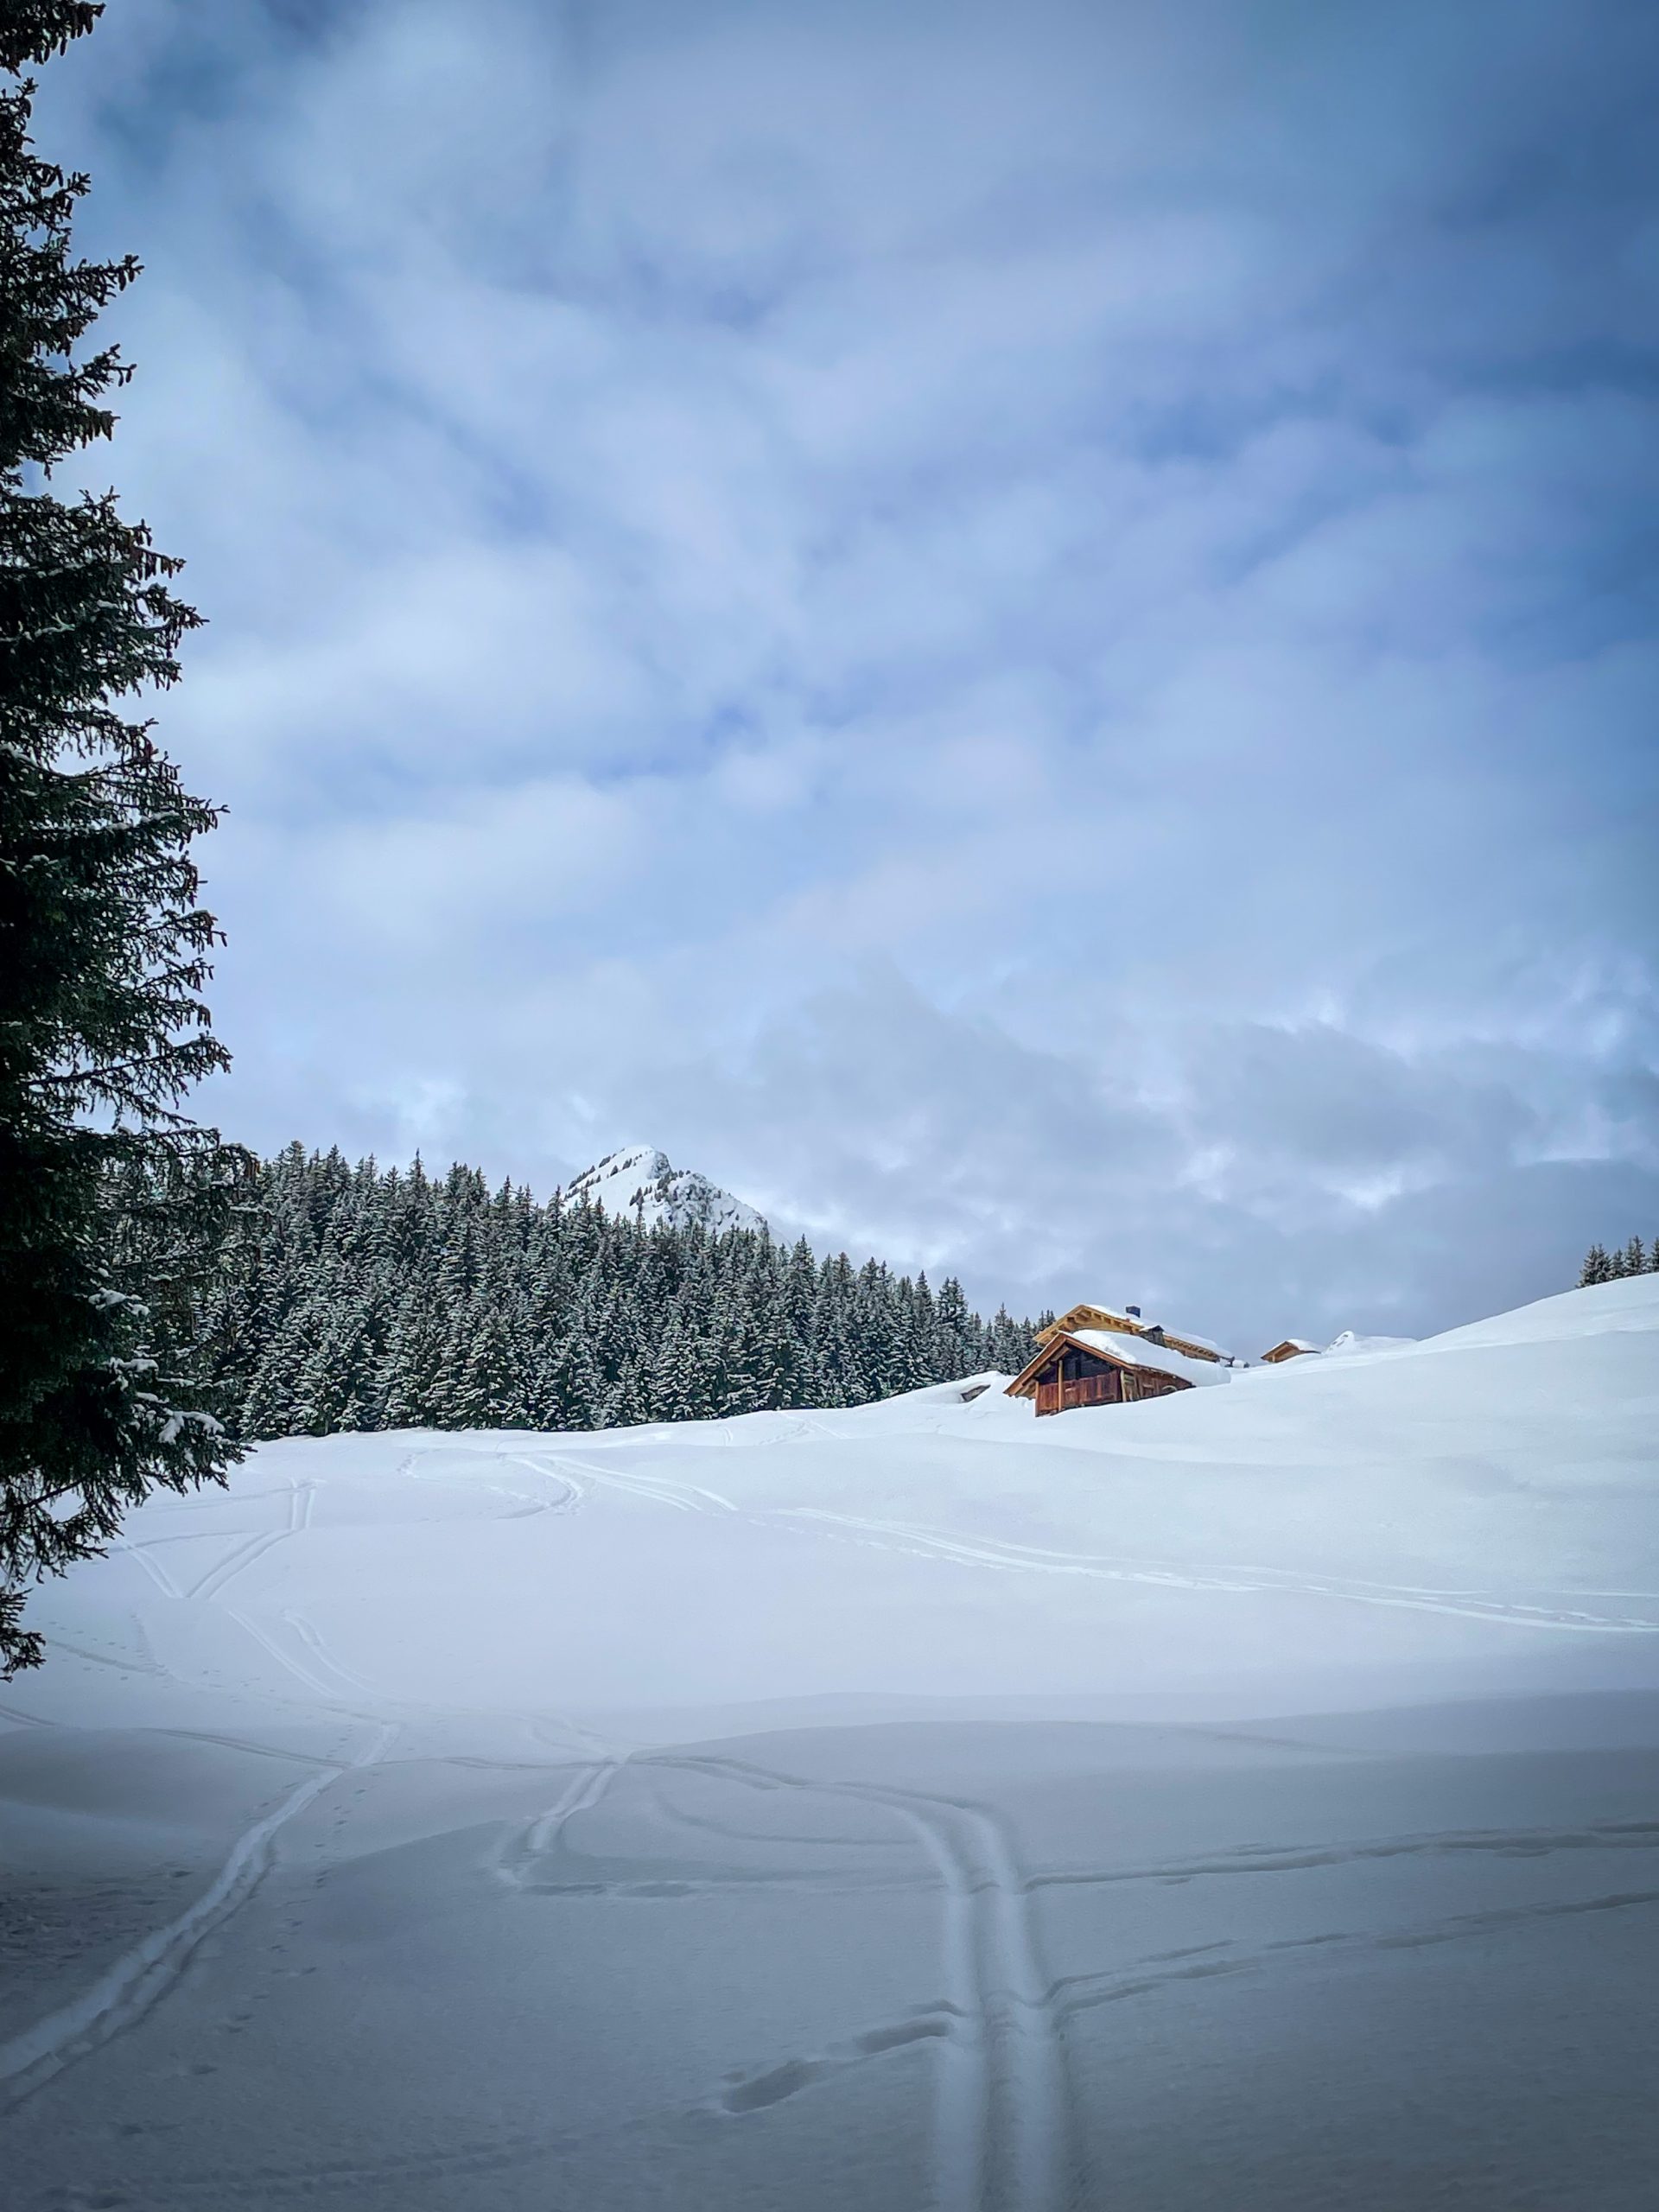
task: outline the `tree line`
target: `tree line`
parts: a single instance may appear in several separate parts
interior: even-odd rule
[[[853,1406],[991,1369],[1016,1372],[1034,1349],[1033,1323],[975,1313],[954,1278],[933,1289],[926,1278],[774,1241],[767,1232],[652,1225],[556,1194],[543,1205],[510,1180],[493,1190],[478,1169],[457,1165],[442,1175],[295,1146],[235,1173],[228,1205],[223,1161],[208,1172],[221,1225],[214,1262],[155,1317],[163,1364],[195,1380],[238,1440],[398,1427],[579,1429],[717,1417],[769,1408]]]
[[[1592,1244],[1584,1259],[1577,1287],[1586,1287],[1647,1273],[1659,1273],[1659,1236],[1655,1239],[1651,1248],[1644,1248],[1641,1236],[1633,1235],[1624,1247],[1609,1252],[1599,1243]]]

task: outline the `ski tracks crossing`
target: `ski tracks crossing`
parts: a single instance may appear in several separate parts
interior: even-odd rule
[[[578,1489],[594,1484],[685,1512],[725,1515],[735,1515],[739,1510],[730,1499],[704,1486],[658,1474],[621,1473],[563,1453],[550,1454],[551,1466],[530,1456],[516,1455],[514,1462],[542,1476],[570,1482]]]
[[[734,1760],[658,1751],[639,1763],[714,1776],[756,1790],[787,1789],[879,1805],[909,1827],[936,1868],[942,1901],[943,2001],[903,2022],[855,2039],[846,2056],[866,2056],[930,2036],[941,2041],[935,2129],[935,2200],[938,2212],[1063,2212],[1074,2200],[1075,2152],[1070,2088],[1052,1992],[1039,1955],[1031,1892],[1001,1820],[985,1807],[875,1783],[816,1782]],[[828,2068],[798,2061],[727,2093],[728,2111],[755,2110]]]
[[[182,1594],[188,1601],[203,1602],[216,1598],[227,1584],[257,1560],[284,1541],[302,1534],[309,1527],[315,1503],[315,1485],[306,1484],[295,1485],[289,1493],[287,1516],[281,1526],[260,1532],[244,1543]]]
[[[179,1982],[200,1944],[247,1905],[275,1862],[275,1840],[281,1831],[346,1772],[375,1764],[385,1758],[399,1732],[396,1723],[381,1723],[347,1762],[330,1762],[306,1777],[238,1838],[212,1884],[174,1919],[143,1939],[83,1993],[0,2045],[0,2109],[10,2109],[61,2072],[142,2022]]]

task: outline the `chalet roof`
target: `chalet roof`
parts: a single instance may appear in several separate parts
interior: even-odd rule
[[[1032,1359],[1008,1387],[1009,1395],[1031,1395],[1035,1388],[1034,1376],[1049,1358],[1072,1344],[1131,1369],[1166,1376],[1201,1387],[1230,1382],[1233,1370],[1213,1361],[1191,1358],[1170,1348],[1128,1333],[1090,1329],[1054,1332],[1040,1345]]]
[[[1169,1375],[1203,1387],[1225,1382],[1230,1378],[1229,1368],[1213,1360],[1190,1357],[1166,1344],[1154,1344],[1140,1336],[1090,1329],[1064,1332],[1065,1340],[1096,1352],[1129,1367]]]
[[[1185,1329],[1166,1328],[1166,1333],[1169,1338],[1184,1344],[1194,1346],[1211,1353],[1218,1360],[1224,1362],[1233,1359],[1235,1355],[1212,1340]]]
[[[1160,1328],[1173,1344],[1190,1347],[1200,1353],[1208,1352],[1216,1361],[1229,1362],[1236,1356],[1216,1343],[1191,1331],[1129,1315],[1122,1305],[1087,1300],[1077,1301],[1063,1312],[1047,1331],[1039,1332],[1039,1342],[1045,1342],[1060,1334],[1074,1335],[1077,1332],[1068,1325],[1075,1315],[1081,1324],[1084,1316],[1097,1315],[1119,1325],[1111,1333],[1148,1337]]]

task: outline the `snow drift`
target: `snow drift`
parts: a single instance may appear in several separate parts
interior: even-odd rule
[[[1574,1293],[1425,1343],[1232,1375],[1226,1387],[1038,1421],[1028,1403],[951,1384],[864,1409],[578,1435],[403,1433],[263,1446],[223,1492],[151,1503],[111,1555],[41,1592],[51,1661],[0,1698],[0,1801],[13,1877],[0,2075],[23,2204],[282,2205],[321,2195],[372,2208],[766,2204],[1048,2212],[1072,2204],[1391,2205],[1637,2204],[1652,2156],[1636,1936],[1659,1902],[1658,1277]]]

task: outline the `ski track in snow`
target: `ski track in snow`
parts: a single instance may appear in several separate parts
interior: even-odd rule
[[[149,1556],[150,1547],[144,1543],[134,1543],[124,1536],[117,1535],[113,1548],[131,1557],[168,1599],[178,1601],[184,1594],[162,1564]]]
[[[734,1516],[759,1526],[798,1527],[804,1522],[878,1548],[1006,1572],[1070,1576],[1174,1589],[1248,1594],[1263,1592],[1289,1592],[1337,1602],[1450,1615],[1506,1625],[1572,1633],[1659,1634],[1659,1620],[1650,1615],[1608,1615],[1569,1604],[1535,1605],[1476,1591],[1448,1591],[1302,1574],[1272,1567],[1124,1560],[1025,1546],[988,1537],[967,1538],[925,1527],[802,1505],[748,1511],[717,1491],[659,1474],[627,1473],[556,1452],[541,1458],[527,1454],[494,1455],[576,1488],[591,1483],[683,1511]],[[1579,1593],[1659,1604],[1659,1596],[1643,1592]]]
[[[1346,1845],[1238,1851],[1115,1869],[1058,1870],[1030,1877],[1033,1889],[1178,1881],[1300,1872],[1416,1857],[1473,1855],[1541,1858],[1567,1851],[1659,1850],[1659,1821],[1611,1823],[1581,1829],[1457,1832],[1370,1840]]]
[[[656,1474],[623,1474],[610,1467],[601,1468],[563,1453],[552,1453],[554,1466],[550,1469],[529,1458],[520,1458],[518,1462],[543,1474],[555,1473],[566,1480],[584,1481],[687,1512],[732,1515],[739,1511],[732,1501],[707,1487]]]
[[[1322,1964],[1342,1953],[1402,1951],[1472,1940],[1548,1920],[1659,1906],[1659,1889],[1624,1890],[1583,1899],[1548,1900],[1387,1928],[1279,1939],[1249,1952],[1228,1939],[1158,1955],[1101,1973],[1044,1978],[1027,1900],[1052,1884],[1185,1881],[1200,1876],[1298,1872],[1427,1853],[1478,1852],[1535,1859],[1564,1850],[1659,1850],[1659,1821],[1623,1821],[1581,1830],[1490,1831],[1388,1839],[1339,1848],[1249,1852],[1124,1869],[1026,1877],[1018,1870],[1001,1825],[984,1807],[874,1785],[813,1783],[737,1761],[662,1753],[639,1763],[727,1777],[753,1789],[787,1788],[888,1805],[914,1829],[939,1871],[944,1895],[945,1997],[805,2056],[796,2055],[730,2081],[717,2100],[719,2110],[735,2117],[769,2108],[836,2074],[924,2039],[942,2040],[934,2191],[939,2212],[1055,2212],[1078,2201],[1062,2024],[1090,2010],[1187,1982]]]
[[[714,1489],[657,1473],[626,1472],[557,1451],[541,1455],[454,1447],[518,1466],[564,1485],[565,1497],[546,1503],[524,1500],[524,1512],[576,1510],[586,1486],[596,1485],[685,1512],[733,1516],[759,1526],[798,1527],[804,1522],[870,1547],[1000,1571],[1067,1576],[1176,1589],[1236,1593],[1288,1592],[1338,1602],[1444,1614],[1508,1625],[1574,1633],[1659,1633],[1659,1621],[1651,1615],[1610,1615],[1565,1602],[1539,1605],[1476,1590],[1445,1590],[1318,1576],[1264,1567],[1121,1559],[1022,1545],[984,1536],[965,1537],[923,1526],[802,1505],[747,1510]],[[289,1530],[254,1540],[245,1558],[226,1564],[226,1580]],[[1659,1604],[1659,1593],[1623,1591],[1574,1594]],[[821,1424],[803,1417],[791,1433],[843,1441]],[[398,1473],[413,1471],[420,1455],[411,1451],[399,1464]]]
[[[1031,1887],[1020,1875],[1001,1821],[982,1807],[875,1785],[817,1782],[734,1760],[652,1751],[637,1758],[597,1760],[577,1769],[555,1803],[507,1840],[493,1866],[499,1878],[515,1889],[556,1888],[564,1894],[678,1895],[696,1885],[678,1883],[538,1884],[535,1875],[562,1851],[568,1822],[600,1802],[625,1765],[684,1771],[763,1791],[782,1789],[876,1804],[895,1814],[915,1834],[937,1870],[943,1899],[944,1999],[893,2022],[881,2024],[810,2058],[794,2057],[732,2083],[717,2100],[718,2109],[734,2116],[766,2108],[834,2072],[922,2040],[940,2040],[934,2195],[939,2212],[1060,2212],[1071,2136],[1069,2090],[1048,1981],[1040,1964],[1032,1919]]]
[[[1412,1950],[1475,1939],[1549,1920],[1659,1906],[1659,1889],[1616,1892],[1584,1899],[1554,1900],[1446,1916],[1393,1929],[1325,1931],[1313,1936],[1279,1938],[1254,1950],[1240,1950],[1230,1939],[1160,1955],[1100,1973],[1065,1976],[1051,1986],[1050,1999],[1062,2018],[1068,2020],[1095,2008],[1154,1993],[1184,1982],[1291,1969],[1302,1963],[1319,1967],[1344,1954]]]
[[[214,1599],[234,1577],[280,1542],[301,1534],[309,1526],[315,1499],[315,1486],[308,1483],[291,1488],[287,1518],[280,1527],[258,1533],[200,1579],[184,1595],[188,1600],[202,1601]]]
[[[1245,1593],[1275,1591],[1387,1607],[1450,1614],[1503,1624],[1582,1632],[1659,1633],[1659,1622],[1647,1617],[1606,1617],[1576,1609],[1535,1606],[1472,1592],[1445,1592],[1299,1575],[1288,1570],[1113,1560],[1087,1554],[1042,1551],[987,1538],[966,1539],[925,1529],[808,1507],[783,1507],[768,1518],[822,1524],[873,1547],[1007,1571],[1073,1576],[1176,1588]],[[1649,1597],[1649,1592],[1623,1592],[1621,1596]]]
[[[1048,1984],[1040,1965],[1029,1893],[1001,1821],[983,1807],[874,1784],[818,1782],[734,1760],[662,1752],[644,1757],[639,1763],[725,1778],[755,1790],[790,1789],[883,1806],[910,1827],[935,1865],[942,1888],[944,1999],[899,2021],[871,2030],[817,2062],[792,2060],[727,2090],[721,2102],[732,2113],[771,2105],[838,2067],[927,2037],[941,2039],[935,2151],[935,2200],[939,2212],[1058,2212],[1071,2196],[1066,2177],[1072,2157],[1070,2089]]]
[[[606,1758],[578,1767],[555,1803],[509,1838],[492,1864],[497,1878],[515,1889],[531,1889],[540,1886],[534,1878],[537,1871],[563,1847],[563,1829],[574,1816],[596,1804],[611,1785],[626,1758]]]
[[[176,1985],[201,1942],[239,1911],[254,1894],[274,1861],[274,1840],[280,1830],[348,1770],[372,1765],[384,1758],[398,1732],[395,1724],[385,1723],[345,1767],[331,1761],[302,1782],[238,1838],[213,1883],[173,1921],[145,1937],[84,1993],[0,2046],[0,2108],[10,2109],[63,2070],[141,2022]]]
[[[1659,1821],[1624,1821],[1576,1830],[1473,1831],[1380,1839],[1346,1847],[1249,1851],[1120,1868],[1023,1874],[1001,1821],[984,1806],[874,1784],[813,1781],[734,1759],[661,1751],[642,1755],[633,1764],[723,1779],[754,1790],[785,1789],[882,1805],[916,1834],[937,1870],[943,1899],[943,1997],[808,2055],[794,2055],[729,2081],[715,2101],[730,2117],[766,2110],[841,2072],[921,2041],[939,2041],[934,2196],[940,2212],[1058,2212],[1077,2199],[1071,2105],[1062,2024],[1081,2012],[1187,1981],[1259,1972],[1344,1950],[1401,1950],[1462,1941],[1547,1919],[1659,1905],[1659,1890],[1624,1890],[1583,1900],[1552,1900],[1390,1929],[1284,1939],[1245,1954],[1227,1942],[1164,1955],[1099,1974],[1047,1979],[1033,1925],[1032,1898],[1052,1885],[1186,1882],[1196,1878],[1294,1872],[1416,1856],[1475,1853],[1538,1859],[1562,1851],[1659,1851]],[[553,1835],[615,1778],[616,1764],[582,1769],[543,1822]],[[659,1883],[574,1885],[575,1891],[662,1897],[714,1885]],[[688,1824],[739,1837],[752,1833],[683,1815]],[[794,1836],[789,1841],[844,1846],[864,1839]]]
[[[354,1694],[377,1695],[370,1686],[348,1675],[329,1658],[321,1639],[292,1613],[283,1616],[312,1656],[337,1678],[333,1682],[284,1647],[276,1636],[248,1614],[226,1606],[226,1613],[296,1682],[311,1693],[311,1698],[332,1711],[379,1724],[385,1715],[340,1701],[340,1685]]]

